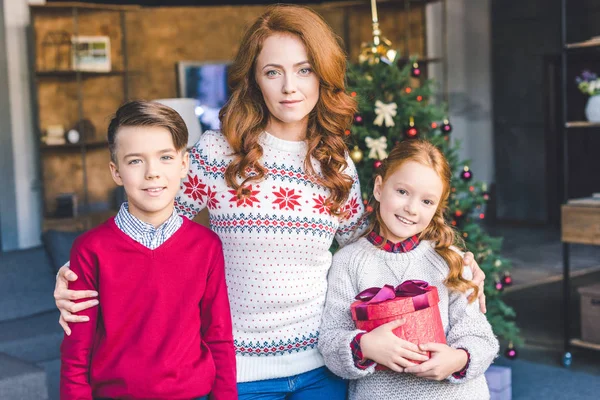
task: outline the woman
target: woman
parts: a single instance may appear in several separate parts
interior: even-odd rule
[[[332,258],[329,250],[334,238],[342,245],[361,234],[366,227],[357,172],[347,153],[343,131],[350,125],[357,105],[345,91],[345,56],[338,39],[321,17],[307,8],[295,6],[274,6],[263,15],[247,30],[230,71],[231,98],[220,113],[222,132],[206,132],[191,151],[191,169],[176,200],[178,212],[191,218],[207,206],[212,229],[220,236],[223,244],[236,350],[239,398],[298,399],[346,399],[346,384],[326,369],[317,348],[318,332],[327,286],[326,277]],[[70,300],[90,297],[91,293],[76,293],[67,289],[67,282],[75,277],[64,266],[59,273],[55,295],[61,314],[61,325],[68,331],[67,322],[79,322],[83,320],[72,313],[93,305],[90,301],[74,304]],[[484,276],[469,253],[464,262],[474,265],[478,284],[482,284]]]

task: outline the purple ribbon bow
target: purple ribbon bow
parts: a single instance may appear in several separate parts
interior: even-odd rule
[[[369,320],[367,309],[368,305],[380,303],[398,297],[412,297],[413,303],[415,310],[420,310],[429,307],[430,305],[427,295],[434,288],[425,281],[419,280],[408,280],[395,287],[389,285],[385,285],[381,288],[377,287],[368,288],[360,292],[354,299],[364,301],[355,308],[357,320]]]

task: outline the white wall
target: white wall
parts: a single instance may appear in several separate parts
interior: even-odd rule
[[[449,107],[450,120],[453,127],[452,137],[461,141],[462,145],[460,154],[463,158],[472,160],[471,167],[476,180],[491,183],[494,179],[493,134],[490,51],[491,39],[491,0],[447,0],[448,77]],[[443,32],[442,17],[442,2],[427,5],[427,49],[430,57],[441,57]],[[443,76],[441,64],[430,64],[428,72],[435,79],[442,83]]]
[[[10,107],[12,126],[12,134],[17,205],[18,243],[18,248],[27,248],[40,244],[42,213],[42,206],[41,185],[37,163],[38,153],[33,126],[31,105],[30,70],[28,55],[27,32],[30,19],[27,0],[4,1],[4,8],[9,85]],[[30,2],[39,4],[39,0]]]

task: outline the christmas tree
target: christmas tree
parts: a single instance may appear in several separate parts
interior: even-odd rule
[[[487,317],[497,335],[508,343],[507,356],[513,358],[517,355],[512,345],[521,343],[518,329],[514,323],[515,311],[505,304],[501,298],[503,287],[511,284],[511,278],[508,272],[511,263],[500,255],[502,239],[490,237],[481,226],[489,194],[485,184],[475,180],[468,161],[460,159],[458,153],[460,143],[452,138],[452,127],[447,117],[446,105],[433,103],[432,99],[435,94],[435,85],[433,81],[420,79],[421,71],[415,59],[401,66],[395,61],[396,53],[380,38],[375,35],[376,43],[364,47],[359,63],[350,63],[348,67],[348,90],[358,103],[358,110],[351,128],[346,131],[350,155],[356,165],[363,192],[363,200],[366,206],[371,198],[374,174],[389,150],[399,141],[420,138],[428,140],[443,150],[454,172],[446,219],[463,239],[467,249],[473,253],[479,265],[486,275],[485,288],[487,307]]]

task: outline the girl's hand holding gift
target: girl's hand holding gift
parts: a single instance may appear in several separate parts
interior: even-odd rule
[[[464,368],[468,361],[468,357],[466,351],[459,349],[455,349],[445,344],[437,343],[426,343],[418,346],[420,350],[432,352],[429,360],[417,365],[410,366],[403,371],[423,378],[440,381],[445,379]]]
[[[399,319],[382,325],[363,335],[360,340],[360,345],[364,358],[372,360],[377,363],[387,367],[391,370],[397,372],[404,372],[407,367],[415,366],[416,364],[408,360],[425,361],[429,359],[417,345],[397,337],[392,331],[405,323],[404,319]]]

